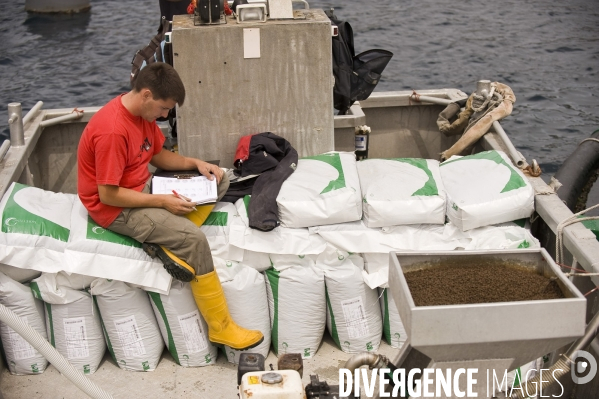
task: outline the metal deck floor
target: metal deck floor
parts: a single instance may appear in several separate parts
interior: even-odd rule
[[[227,361],[221,352],[215,364],[211,366],[189,368],[181,367],[175,363],[169,352],[165,349],[157,369],[151,372],[134,372],[122,370],[117,366],[107,352],[99,368],[90,379],[116,399],[135,397],[142,397],[146,399],[197,398],[237,398],[237,366]],[[28,399],[55,398],[72,399],[87,398],[87,395],[50,365],[42,375],[12,376],[6,368],[0,379],[0,391],[4,399]],[[352,355],[337,349],[330,335],[326,331],[323,341],[314,358],[304,360],[303,385],[310,383],[310,374],[318,374],[320,381],[326,380],[331,385],[339,384],[339,370]],[[391,359],[400,351],[381,341],[381,345],[377,353],[385,355]],[[267,366],[271,364],[277,369],[277,358],[271,350],[265,362]]]

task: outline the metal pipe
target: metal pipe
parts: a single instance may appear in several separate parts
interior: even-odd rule
[[[452,100],[433,97],[428,96],[416,95],[412,94],[410,97],[411,100],[418,102],[426,102],[441,105],[448,105],[453,102]]]
[[[586,327],[584,335],[572,344],[566,353],[562,354],[558,361],[548,370],[550,371],[544,375],[549,379],[541,381],[542,376],[538,375],[527,381],[523,384],[530,384],[536,388],[545,389],[554,384],[561,377],[569,372],[576,358],[576,354],[580,351],[585,349],[596,337],[599,332],[599,313],[597,313]],[[522,389],[517,392],[512,394],[511,399],[523,399],[529,396]]]
[[[82,110],[81,112],[77,112],[50,119],[41,122],[40,125],[42,127],[46,127],[58,124],[64,122],[82,118],[84,113]]]
[[[21,103],[8,103],[8,111],[9,117],[8,121],[10,129],[10,141],[12,146],[22,146],[25,144],[24,137],[24,131],[23,124]]]
[[[31,110],[27,113],[23,119],[23,125],[26,125],[37,113],[41,108],[43,106],[43,102],[42,101],[38,101]]]
[[[10,140],[6,139],[0,147],[0,162],[3,160],[11,145]]]
[[[513,145],[507,134],[503,129],[498,121],[494,121],[493,124],[495,131],[501,138],[507,148],[508,153],[516,165],[520,168],[524,167],[526,165],[526,161],[524,157],[519,153]]]
[[[304,9],[310,9],[309,4],[307,0],[292,0],[292,3],[303,3],[304,5]]]
[[[371,368],[383,368],[388,364],[388,360],[385,356],[374,353],[364,352],[365,353],[360,353],[353,356],[347,360],[344,367],[353,371],[358,368],[364,365],[367,365]]]

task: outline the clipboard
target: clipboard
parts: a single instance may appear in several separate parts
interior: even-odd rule
[[[152,176],[151,194],[173,194],[174,191],[181,195],[191,199],[196,205],[211,203],[216,202],[218,196],[216,179],[210,180],[196,171],[159,171]]]

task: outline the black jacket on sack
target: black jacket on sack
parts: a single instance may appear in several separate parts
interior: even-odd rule
[[[298,160],[297,152],[286,139],[269,132],[246,136],[240,139],[235,156],[236,174],[244,177],[250,175],[259,174],[253,185],[251,192],[251,198],[248,210],[249,227],[263,231],[271,231],[279,225],[278,210],[276,199],[283,183],[293,172],[296,168]]]

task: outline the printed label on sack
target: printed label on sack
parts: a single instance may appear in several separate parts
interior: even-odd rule
[[[34,348],[17,333],[11,328],[6,325],[3,326],[7,329],[8,335],[8,340],[9,344],[4,347],[8,350],[12,350],[14,360],[20,360],[27,359],[35,357],[36,353]],[[27,322],[27,316],[20,316],[26,324]]]
[[[76,318],[72,318],[64,319],[63,323],[64,325],[65,338],[67,350],[67,359],[74,359],[85,358],[89,356],[89,350],[86,332],[85,317],[78,317]]]
[[[114,321],[118,336],[126,358],[131,358],[147,354],[145,348],[134,314],[125,318]]]
[[[207,342],[204,336],[198,310],[186,314],[178,316],[178,319],[180,324],[187,349],[189,354],[201,352],[207,348]]]
[[[342,307],[347,330],[350,339],[363,337],[369,334],[369,330],[362,300],[360,296],[355,298],[349,299],[341,302]]]

